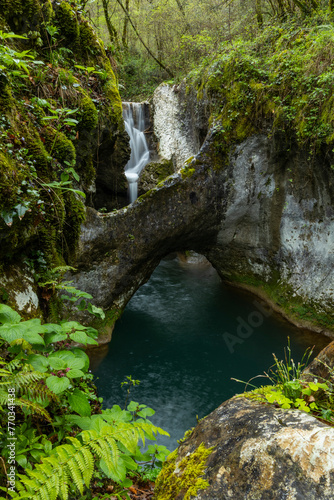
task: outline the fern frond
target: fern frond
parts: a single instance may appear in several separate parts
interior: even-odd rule
[[[42,463],[36,465],[35,469],[26,471],[27,477],[20,476],[22,488],[17,499],[29,498],[36,500],[55,500],[60,497],[64,500],[68,500],[69,494],[69,485],[73,486],[83,495],[84,485],[89,486],[94,470],[94,455],[104,462],[108,468],[116,477],[120,477],[120,470],[124,469],[121,453],[117,443],[121,443],[127,450],[135,450],[139,439],[145,439],[145,435],[152,435],[159,430],[151,422],[140,421],[136,422],[121,422],[116,425],[104,425],[98,431],[94,429],[84,430],[75,437],[68,437],[68,443],[54,448],[51,455],[42,459]]]
[[[13,372],[14,369],[16,369],[21,366],[22,362],[22,360],[16,358],[10,361],[6,364],[7,368],[10,372]]]
[[[16,398],[16,405],[21,407],[22,408],[28,408],[32,413],[37,414],[41,416],[51,423],[52,419],[47,411],[44,407],[37,403],[23,398]]]
[[[31,371],[29,372],[25,371],[21,371],[15,374],[10,373],[10,376],[2,379],[0,383],[3,386],[9,386],[14,388],[17,390],[23,390],[31,384],[45,378],[46,374],[36,371]]]
[[[92,455],[89,450],[84,447],[81,450],[83,457],[85,465],[85,467],[83,473],[83,478],[86,485],[88,488],[91,479],[89,471],[93,470],[94,466],[94,460]]]

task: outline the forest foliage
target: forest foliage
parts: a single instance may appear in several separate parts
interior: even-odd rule
[[[8,389],[15,390],[16,404],[17,460],[19,471],[16,497],[21,498],[65,498],[78,494],[83,500],[110,483],[120,498],[134,476],[142,474],[138,463],[161,463],[167,450],[154,446],[143,454],[140,442],[164,432],[149,422],[154,410],[135,402],[105,410],[94,388],[87,355],[72,343],[94,344],[97,332],[68,318],[59,321],[58,295],[68,259],[75,250],[84,216],[84,196],[96,174],[93,158],[88,154],[82,159],[82,143],[78,139],[97,130],[102,116],[111,122],[115,135],[122,128],[119,89],[124,99],[147,99],[162,80],[176,83],[187,76],[187,84],[196,90],[198,98],[209,97],[212,103],[211,124],[220,138],[219,148],[233,140],[240,141],[255,131],[292,129],[298,141],[316,151],[324,144],[331,145],[334,139],[333,106],[334,27],[331,1],[305,0],[199,0],[76,0],[60,3],[55,15],[49,1],[25,0],[15,2],[19,16],[36,10],[42,29],[25,32],[18,29],[8,0],[0,0],[5,19],[1,17],[0,46],[0,220],[2,232],[11,243],[2,265],[22,251],[23,262],[33,273],[46,307],[44,316],[54,317],[52,322],[23,318],[7,304],[0,304],[0,412],[3,423],[14,411],[6,405]],[[68,286],[60,302],[68,301],[81,311],[102,317],[103,313],[90,302],[91,297]],[[6,461],[9,457],[8,436],[3,428],[0,435],[2,492],[8,496]],[[91,19],[103,41],[96,37],[86,18]],[[8,302],[5,289],[0,302]]]
[[[188,72],[196,68],[205,60],[207,64],[218,55],[224,47],[233,47],[235,40],[242,38],[247,40],[256,38],[264,27],[279,25],[279,23],[299,20],[301,24],[308,18],[327,12],[331,23],[332,0],[259,0],[255,1],[229,0],[167,0],[163,2],[159,0],[83,0],[82,4],[102,38],[114,56],[123,100],[140,100],[150,95],[158,83],[164,80],[177,82],[186,76]]]

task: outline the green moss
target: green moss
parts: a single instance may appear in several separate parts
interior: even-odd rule
[[[198,491],[208,489],[209,483],[201,477],[205,471],[207,459],[213,451],[213,448],[205,448],[203,442],[195,451],[178,462],[177,459],[177,449],[169,455],[156,481],[154,499],[157,500],[175,500],[182,491],[184,500],[189,500],[197,495]]]
[[[108,331],[112,330],[114,326],[116,321],[119,319],[122,314],[122,310],[119,309],[115,307],[105,312],[105,317],[103,320],[99,318],[95,318],[91,325],[94,328],[99,331],[99,335],[103,335],[108,333]]]
[[[0,109],[3,114],[6,110],[9,115],[10,110],[14,108],[15,104],[14,98],[13,98],[10,86],[7,83],[7,78],[3,75],[2,74],[0,81]]]
[[[24,178],[25,176],[23,172],[17,169],[15,165],[9,155],[0,151],[0,184],[1,188],[0,193],[0,211],[11,208],[16,203],[18,188],[19,190],[20,183]]]
[[[190,162],[188,165],[186,162],[185,166],[184,166],[180,169],[180,173],[183,180],[189,177],[190,177],[195,173],[195,169],[190,167]]]
[[[332,144],[334,140],[334,121],[333,117],[334,103],[332,90],[333,80],[332,66],[334,62],[334,42],[330,28],[333,19],[324,11],[302,20],[292,17],[286,22],[276,26],[271,23],[252,38],[241,37],[234,40],[233,45],[227,43],[222,45],[221,52],[209,66],[205,63],[202,69],[193,73],[187,81],[196,87],[199,99],[206,93],[211,99],[211,113],[210,124],[220,125],[224,130],[226,144],[239,143],[252,134],[265,132],[271,134],[277,130],[281,130],[293,137],[303,146],[310,146],[311,153],[315,153],[325,144]],[[322,29],[324,25],[329,29]]]
[[[72,258],[75,253],[80,234],[81,228],[81,224],[85,221],[86,215],[85,207],[82,201],[72,192],[68,192],[64,195],[64,199],[66,212],[64,227],[63,232],[65,240],[66,246],[66,250],[64,256],[68,259]]]
[[[161,187],[165,179],[174,173],[174,168],[172,160],[163,160],[159,162],[151,162],[146,165],[140,177],[140,190],[147,191],[156,186]]]
[[[331,311],[324,310],[323,305],[310,302],[306,303],[304,298],[297,295],[290,285],[281,280],[278,273],[274,272],[271,280],[267,282],[260,280],[252,275],[237,275],[229,276],[228,281],[235,283],[239,283],[258,290],[281,309],[290,320],[303,321],[308,322],[315,326],[320,326],[326,329],[334,331],[334,319]]]
[[[75,13],[71,7],[70,4],[65,1],[62,1],[55,11],[56,17],[56,22],[59,27],[61,34],[63,44],[71,49],[75,53],[79,51],[80,45],[80,33],[79,24]]]
[[[111,67],[110,61],[106,57],[104,68],[106,71],[108,76],[106,81],[103,86],[103,90],[110,102],[113,120],[120,126],[123,128],[124,127],[123,116],[123,112],[121,99],[119,93],[116,82],[116,79]]]
[[[42,7],[42,12],[43,22],[45,23],[49,23],[53,17],[54,13],[53,10],[51,0],[47,0],[43,2]]]
[[[50,127],[44,131],[45,145],[47,150],[50,155],[61,163],[65,163],[63,162],[66,161],[71,164],[75,164],[76,154],[75,148],[73,144],[66,136],[63,132],[57,131]]]
[[[152,194],[154,191],[154,189],[152,189],[148,191],[139,197],[138,197],[136,201],[139,202],[144,201],[146,199],[150,198]]]
[[[36,169],[43,180],[47,180],[49,176],[50,165],[49,164],[49,156],[46,150],[44,145],[36,131],[31,127],[25,125],[23,133],[25,133],[24,137],[26,138],[27,146],[31,155],[35,162]]]
[[[41,6],[39,0],[0,0],[0,10],[5,19],[12,28],[19,32],[22,32],[22,28],[26,26],[27,20],[34,23],[39,22],[41,14]]]
[[[89,60],[92,59],[92,64],[94,62],[93,56],[98,56],[101,51],[102,47],[101,47],[98,39],[96,34],[92,28],[89,24],[87,20],[82,20],[79,27],[80,33],[79,32],[80,39],[80,43],[81,53],[84,58]]]
[[[81,100],[79,108],[79,119],[78,130],[85,130],[90,131],[95,129],[98,123],[98,113],[96,108],[93,102],[88,95]]]
[[[85,217],[85,210],[81,199],[73,193],[47,186],[51,181],[60,181],[60,175],[67,162],[74,165],[80,176],[80,183],[87,188],[95,178],[94,159],[98,146],[98,134],[94,132],[98,126],[98,117],[100,112],[104,134],[109,136],[111,146],[115,143],[115,136],[124,130],[121,101],[117,88],[116,80],[102,44],[83,15],[77,13],[75,2],[43,0],[0,0],[0,28],[18,33],[31,31],[42,36],[46,48],[48,44],[44,23],[50,22],[58,27],[55,61],[61,66],[63,59],[57,52],[61,46],[69,47],[73,52],[74,63],[106,69],[109,78],[98,81],[94,91],[100,98],[99,113],[88,93],[86,76],[82,77],[81,88],[72,84],[80,82],[66,68],[54,67],[50,72],[46,65],[42,67],[44,77],[39,79],[40,66],[31,67],[31,75],[38,85],[26,78],[24,87],[20,78],[8,78],[4,71],[0,75],[0,107],[3,117],[0,121],[0,209],[14,214],[13,224],[10,228],[0,216],[1,229],[3,233],[1,252],[8,260],[17,258],[17,254],[24,246],[27,251],[39,249],[44,252],[48,265],[53,267],[64,262],[64,258],[70,259],[74,254],[80,231],[80,226]],[[53,109],[68,108],[79,108],[78,140],[70,140],[67,130],[55,131],[56,121],[43,122],[46,107],[37,103],[35,96],[45,98]],[[21,51],[28,48],[28,41],[15,39],[8,42],[13,50]],[[29,203],[29,210],[20,221],[14,207],[23,202]],[[49,51],[45,50],[35,57],[48,62]],[[11,156],[6,153],[10,139],[13,144]],[[52,79],[53,91],[50,97],[48,86]],[[78,154],[73,145],[78,144]],[[60,77],[55,80],[55,71]]]

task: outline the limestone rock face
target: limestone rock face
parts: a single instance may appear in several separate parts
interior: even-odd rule
[[[303,317],[324,315],[324,326],[330,325],[330,316],[334,303],[334,255],[333,251],[334,219],[334,175],[324,158],[318,157],[311,165],[307,160],[307,154],[295,148],[286,153],[284,139],[277,137],[268,138],[264,135],[251,136],[239,145],[230,147],[228,154],[221,151],[214,129],[208,137],[199,153],[182,168],[126,208],[103,216],[89,209],[87,221],[83,225],[77,260],[73,263],[79,272],[68,278],[74,280],[75,286],[92,294],[98,305],[109,308],[113,305],[123,308],[139,286],[145,282],[161,259],[170,252],[192,250],[205,256],[213,265],[224,280],[252,285],[263,290],[280,307],[292,315],[298,310]]]
[[[32,271],[26,266],[13,265],[7,268],[0,276],[0,295],[1,301],[12,307],[25,319],[29,319],[32,317],[43,316],[39,306],[39,297],[37,291],[37,284],[35,283]]]
[[[234,397],[223,404],[199,423],[186,441],[179,446],[174,473],[178,474],[177,464],[186,456],[192,453],[203,443],[208,448],[215,446],[206,463],[206,470],[203,477],[209,484],[208,488],[197,492],[196,500],[280,500],[284,499],[295,500],[328,500],[334,498],[334,428],[327,426],[305,413],[298,410],[284,410],[242,398]],[[181,499],[185,497],[181,494],[176,498]]]
[[[197,154],[206,136],[208,115],[206,113],[206,105],[205,100],[198,102],[196,96],[191,94],[187,95],[185,84],[171,86],[166,84],[161,85],[155,90],[153,98],[154,118],[154,132],[158,140],[158,152],[162,159],[173,160],[176,169],[180,168],[187,159]]]

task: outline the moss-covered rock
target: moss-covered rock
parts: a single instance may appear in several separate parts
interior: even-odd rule
[[[63,165],[67,165],[63,162],[67,161],[69,165],[75,165],[76,153],[75,148],[72,142],[62,131],[53,129],[49,127],[43,131],[43,136],[48,154],[59,162]]]
[[[126,143],[119,95],[116,80],[102,44],[84,15],[78,12],[75,3],[66,1],[54,2],[47,0],[0,0],[1,29],[23,35],[28,39],[14,38],[5,40],[11,50],[20,52],[33,47],[36,52],[36,59],[44,61],[44,65],[32,65],[27,58],[30,78],[22,86],[22,78],[12,74],[5,67],[0,73],[0,105],[2,113],[0,120],[0,217],[1,261],[9,265],[23,254],[30,260],[40,250],[44,256],[46,274],[48,267],[53,267],[73,258],[80,233],[80,226],[86,216],[83,199],[67,189],[77,188],[93,194],[96,172],[102,163],[111,168],[116,181],[123,175],[123,165],[115,152],[119,143]],[[58,29],[53,36],[57,43],[50,48],[50,34],[45,27],[49,22]],[[62,175],[70,167],[70,179],[80,179],[76,185],[65,184]],[[93,73],[93,78],[88,79],[87,66],[95,66],[101,73]],[[117,188],[111,190],[110,199],[116,198]]]
[[[21,33],[26,32],[34,25],[38,25],[41,21],[41,8],[44,3],[39,0],[0,0],[0,12],[13,31]]]
[[[79,24],[76,13],[72,6],[66,1],[61,1],[57,8],[55,10],[55,21],[61,33],[63,40],[64,45],[70,48],[75,54],[80,48],[80,31]]]
[[[151,162],[146,165],[140,176],[138,187],[139,193],[140,195],[154,188],[158,183],[163,181],[163,180],[174,172],[174,168],[172,160],[163,160],[161,161]]]
[[[181,460],[177,460],[177,449],[169,455],[156,481],[154,496],[154,500],[173,500],[177,498],[182,498],[185,500],[189,500],[193,497],[197,496],[200,490],[205,490],[209,487],[209,483],[203,477],[206,467],[207,460],[214,448],[206,448],[202,442],[196,450],[186,456]]]
[[[227,401],[200,422],[188,437],[170,457],[157,480],[158,492],[155,498],[168,500],[183,499],[194,497],[199,500],[262,499],[303,498],[330,500],[334,493],[332,478],[334,471],[333,445],[334,441],[334,429],[304,412],[293,409],[286,410],[239,397],[235,397]],[[170,484],[179,484],[175,479],[181,481],[183,476],[181,466],[197,453],[201,446],[206,455],[206,462],[199,475],[207,487],[191,492],[185,488],[171,493]],[[214,446],[211,453],[207,454],[209,446]],[[199,476],[194,474],[194,483]]]
[[[89,131],[93,130],[97,127],[98,121],[98,113],[96,108],[92,100],[89,96],[86,96],[81,99],[79,107],[79,119],[78,130],[85,130]]]

